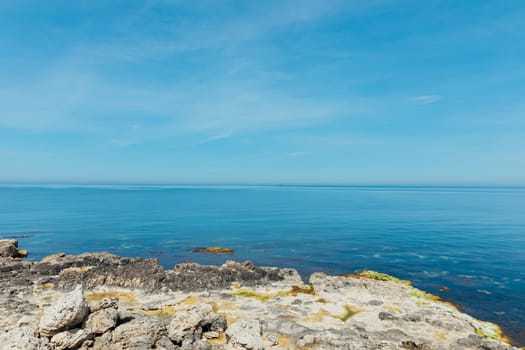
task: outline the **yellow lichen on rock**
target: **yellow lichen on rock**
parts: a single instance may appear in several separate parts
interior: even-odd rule
[[[281,291],[274,293],[260,293],[253,290],[247,289],[240,289],[238,290],[233,292],[227,293],[234,296],[236,296],[250,298],[254,298],[264,303],[271,299],[288,295],[291,292],[287,291]]]
[[[280,335],[277,335],[278,346],[281,348],[286,349],[293,349],[293,342],[290,336],[282,334],[278,334]]]
[[[28,253],[27,250],[22,249],[18,249],[17,254],[18,252],[18,256],[23,258],[27,257]]]
[[[220,337],[215,338],[207,339],[207,341],[210,345],[215,346],[219,346],[224,345],[227,343],[227,339],[225,334],[222,333],[218,336]]]
[[[316,295],[316,293],[312,285],[299,286],[295,285],[293,285],[289,293],[290,296],[297,296],[297,294],[303,294]]]
[[[431,301],[441,301],[441,299],[440,297],[423,291],[416,288],[411,288],[408,292],[409,295],[420,299],[425,299]]]
[[[504,335],[502,330],[498,325],[488,322],[482,322],[482,327],[476,329],[475,332],[478,335],[482,336],[486,338],[505,342],[509,344],[513,343],[512,342],[511,339]]]
[[[36,290],[49,289],[50,289],[54,288],[54,284],[50,283],[46,283],[38,286],[36,286]]]
[[[89,301],[97,301],[101,300],[105,298],[117,298],[120,302],[131,303],[136,303],[136,295],[132,292],[113,290],[101,290],[97,291],[89,292],[84,294],[84,298]]]
[[[64,274],[71,273],[84,273],[92,269],[94,267],[90,266],[86,266],[84,267],[72,267],[66,268],[61,271],[60,270],[59,276],[63,276]]]
[[[381,307],[384,309],[390,311],[399,313],[400,311],[401,313],[401,309],[397,307],[385,305]]]
[[[345,322],[353,316],[358,313],[362,311],[364,311],[363,310],[350,306],[346,305],[348,306],[345,306],[346,312],[340,316],[338,318]]]
[[[308,322],[315,323],[319,323],[323,322],[324,318],[327,317],[338,318],[338,316],[331,315],[330,313],[325,310],[326,309],[320,308],[319,311],[311,315],[307,316],[303,318],[303,321]]]
[[[193,305],[197,304],[198,300],[198,298],[192,295],[191,295],[187,297],[182,301],[181,300],[180,304]]]
[[[163,317],[170,317],[175,315],[179,310],[173,306],[169,305],[168,306],[164,306],[160,308],[151,310],[142,310],[144,314],[144,315],[148,316]]]
[[[447,339],[445,338],[447,338],[445,334],[441,332],[436,332],[435,334],[435,338],[436,336],[439,340],[443,340],[443,341]]]

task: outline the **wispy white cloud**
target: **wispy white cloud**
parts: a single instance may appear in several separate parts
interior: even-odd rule
[[[198,145],[205,144],[217,141],[226,139],[232,137],[235,133],[231,130],[226,130],[228,131],[221,132],[210,136],[194,143],[193,145]]]
[[[439,95],[421,95],[419,96],[414,96],[409,98],[410,101],[416,104],[423,105],[435,103],[441,100],[442,100],[443,97]]]
[[[254,59],[243,59],[244,44],[281,28],[298,23],[313,21],[331,15],[348,6],[345,1],[336,1],[328,5],[324,1],[310,0],[301,3],[300,8],[295,1],[274,2],[269,4],[248,6],[243,16],[233,13],[227,21],[222,16],[215,16],[208,6],[196,6],[197,11],[210,11],[211,19],[204,22],[200,19],[208,16],[196,16],[194,21],[164,21],[153,28],[145,23],[149,17],[159,15],[153,8],[179,2],[151,2],[115,22],[109,37],[103,42],[82,41],[69,49],[60,57],[41,64],[44,69],[31,80],[10,82],[10,89],[0,91],[0,103],[3,107],[0,126],[27,129],[63,129],[98,130],[119,127],[138,114],[139,120],[135,123],[143,132],[152,126],[145,121],[155,118],[163,121],[156,126],[161,133],[172,131],[200,134],[205,131],[223,137],[224,130],[231,130],[232,134],[247,130],[281,128],[314,124],[354,112],[357,105],[350,100],[320,99],[300,96],[288,88],[280,88],[277,82],[291,78],[282,72]],[[152,60],[176,59],[180,53],[193,53],[200,50],[218,50],[227,55],[219,62],[211,62],[210,66],[216,65],[217,73],[199,75],[198,69],[174,81],[161,79],[152,84],[145,84],[131,72],[124,83],[120,78],[106,74],[116,64],[152,64]],[[135,28],[146,28],[139,32]],[[239,69],[247,73],[240,74]]]
[[[126,146],[128,146],[135,143],[135,141],[131,140],[117,139],[115,138],[110,140],[111,144],[123,147]]]
[[[294,152],[288,153],[287,156],[292,157],[298,157],[314,155],[319,154],[319,152],[315,151],[296,151]]]

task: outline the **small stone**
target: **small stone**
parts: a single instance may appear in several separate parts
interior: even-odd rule
[[[123,310],[119,310],[117,311],[118,323],[123,323],[128,322],[134,319],[135,317],[133,314],[127,311]]]
[[[79,347],[85,341],[89,339],[92,335],[91,331],[87,329],[76,329],[74,330],[61,332],[55,335],[51,339],[51,343],[56,350],[75,349]]]
[[[89,329],[96,334],[102,334],[109,330],[113,329],[116,325],[118,316],[118,311],[112,308],[98,310],[94,313],[89,315],[85,323],[85,327]]]
[[[396,318],[395,316],[390,313],[386,312],[379,312],[378,317],[381,320],[395,320]]]
[[[210,331],[208,332],[204,332],[203,335],[206,339],[214,339],[219,337],[221,335],[218,332],[214,331]]]
[[[240,347],[245,349],[262,350],[264,349],[264,344],[261,335],[262,332],[260,322],[259,320],[241,320],[228,327],[226,334],[229,339],[229,344]]]
[[[278,338],[275,335],[271,334],[266,337],[269,343],[273,346],[275,346],[279,344]]]
[[[306,347],[306,346],[314,344],[315,340],[315,338],[313,335],[309,334],[305,334],[297,339],[296,344],[299,347]]]
[[[155,344],[155,349],[160,350],[174,350],[178,349],[171,341],[167,336],[162,336]]]
[[[221,333],[225,331],[227,327],[227,321],[225,317],[221,315],[214,314],[213,316],[212,316],[207,320],[211,330],[217,332],[221,332]],[[208,324],[204,323],[203,325],[204,327]]]

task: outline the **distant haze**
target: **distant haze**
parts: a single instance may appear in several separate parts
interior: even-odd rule
[[[0,3],[0,183],[137,183],[244,184],[396,184],[525,185],[525,1],[397,1],[301,0],[279,1],[71,1],[61,0],[52,2],[7,0]]]

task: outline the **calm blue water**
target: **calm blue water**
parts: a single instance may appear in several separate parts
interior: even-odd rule
[[[252,260],[255,264],[296,268],[305,276],[314,271],[333,273],[347,273],[366,268],[377,270],[412,280],[415,285],[465,307],[466,311],[479,318],[496,322],[519,344],[525,344],[525,188],[432,188],[410,187],[86,187],[1,187],[0,192],[0,238],[19,236],[20,246],[29,250],[31,259],[39,259],[53,252],[79,253],[87,251],[106,251],[129,256],[158,257],[166,269],[181,261],[221,264],[227,259]],[[190,248],[215,245],[235,248],[234,256],[205,255],[192,253]],[[450,291],[439,291],[442,286],[448,287]]]

